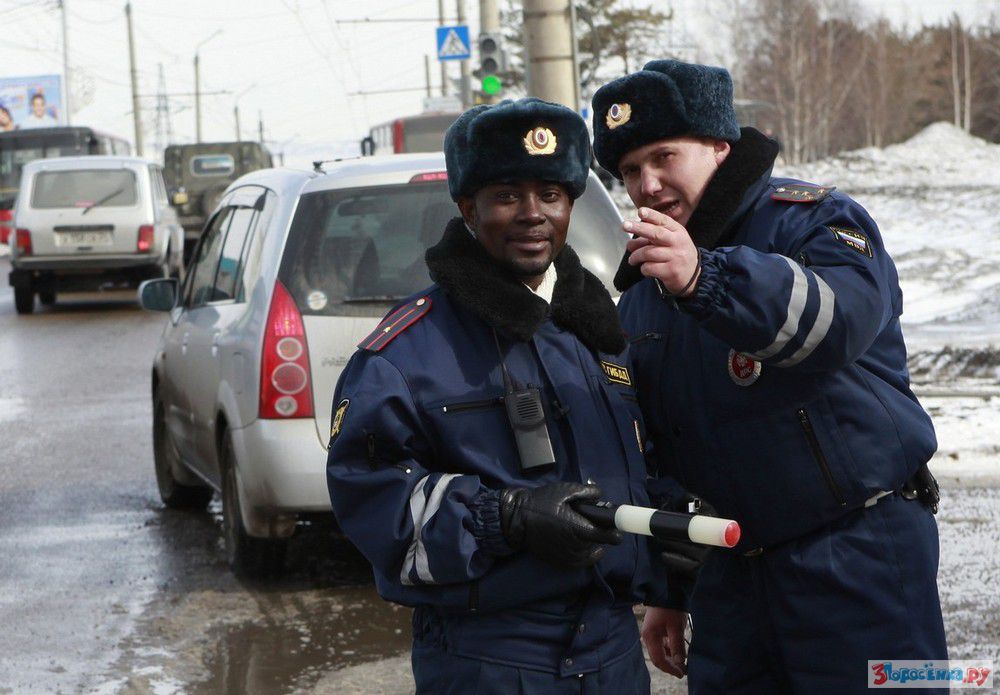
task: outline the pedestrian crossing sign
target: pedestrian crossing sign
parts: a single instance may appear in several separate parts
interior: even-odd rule
[[[467,25],[457,25],[453,26],[444,26],[436,28],[437,52],[438,60],[442,61],[449,60],[465,60],[471,58],[471,47],[469,29]]]

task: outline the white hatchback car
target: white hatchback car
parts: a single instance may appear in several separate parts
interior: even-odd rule
[[[439,153],[373,157],[339,162],[313,172],[278,169],[255,171],[232,183],[207,224],[181,287],[175,279],[148,281],[139,290],[144,308],[170,312],[152,369],[153,425],[156,476],[161,497],[169,507],[205,509],[215,490],[221,492],[227,560],[237,574],[269,575],[281,566],[286,542],[302,515],[330,513],[325,470],[333,393],[338,377],[359,342],[397,302],[431,284],[423,257],[458,211],[448,194],[444,157]],[[582,261],[609,285],[624,248],[619,212],[595,175],[591,174],[586,193],[575,203],[569,239]]]
[[[183,231],[168,200],[160,165],[137,157],[111,156],[43,158],[24,165],[14,212],[14,234],[11,240],[12,257],[9,281],[14,290],[16,311],[20,314],[32,313],[36,294],[43,304],[52,304],[62,292],[95,290],[107,284],[126,284],[134,287],[147,277],[178,277],[182,268]]]

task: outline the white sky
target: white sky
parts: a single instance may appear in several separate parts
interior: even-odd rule
[[[235,138],[234,99],[238,94],[243,138],[256,137],[258,112],[262,113],[266,138],[275,150],[284,148],[295,162],[357,152],[357,143],[371,125],[421,110],[425,81],[424,54],[434,56],[434,23],[344,23],[348,19],[436,18],[437,0],[133,0],[133,13],[140,94],[157,93],[158,67],[162,63],[168,92],[193,92],[193,57],[196,46],[219,29],[223,32],[200,47],[202,92],[225,91],[229,94],[202,96],[203,140],[229,140]],[[133,138],[124,0],[65,0],[68,8],[70,64],[91,92],[90,104],[76,108],[72,121]],[[62,73],[60,13],[55,0],[0,0],[0,76]],[[942,20],[956,9],[967,23],[984,22],[991,10],[1000,14],[1000,0],[861,0],[862,6],[891,14],[900,25],[911,26]],[[706,21],[700,0],[661,0],[654,4],[675,8],[678,29],[694,36],[704,33]],[[175,142],[194,141],[193,97],[171,97],[171,120]],[[142,98],[146,156],[154,155],[155,136],[153,98]],[[478,0],[466,0],[473,36],[477,30]],[[440,72],[437,61],[432,59],[431,76],[437,95]],[[355,92],[417,88],[388,94],[361,96]],[[446,13],[453,18],[456,0],[446,0]],[[457,75],[457,64],[451,63],[452,75]]]

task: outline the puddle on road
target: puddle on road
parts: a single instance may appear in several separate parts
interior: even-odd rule
[[[238,694],[310,692],[322,678],[347,667],[409,653],[411,610],[384,602],[374,589],[370,568],[364,558],[345,541],[333,538],[322,526],[302,529],[291,541],[285,570],[279,577],[267,582],[237,581],[224,562],[215,503],[212,514],[201,517],[199,524],[181,514],[165,512],[151,528],[163,545],[156,557],[161,561],[159,588],[109,678],[121,679],[115,693],[210,694]]]
[[[192,687],[190,693],[277,693],[311,686],[325,674],[357,663],[378,660],[407,651],[410,646],[410,610],[386,603],[377,595],[373,587],[360,587],[353,589],[339,589],[329,598],[312,597],[307,616],[300,613],[299,619],[276,621],[273,615],[268,619],[216,627],[208,635],[209,648],[204,655],[210,678]]]

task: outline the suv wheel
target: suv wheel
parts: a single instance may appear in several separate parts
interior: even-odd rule
[[[179,454],[168,430],[165,418],[165,404],[161,398],[156,397],[154,404],[153,438],[154,461],[157,484],[161,500],[168,507],[176,509],[204,510],[212,498],[213,490],[207,487],[185,485],[177,481],[175,472],[182,465]]]
[[[242,510],[238,489],[238,468],[231,440],[227,433],[223,435],[220,463],[222,475],[222,501],[224,536],[227,561],[232,570],[237,576],[253,579],[261,579],[276,576],[283,567],[288,544],[287,539],[258,538],[249,535],[243,522]]]
[[[24,315],[33,313],[34,308],[34,290],[30,287],[15,287],[14,292],[16,313]]]

